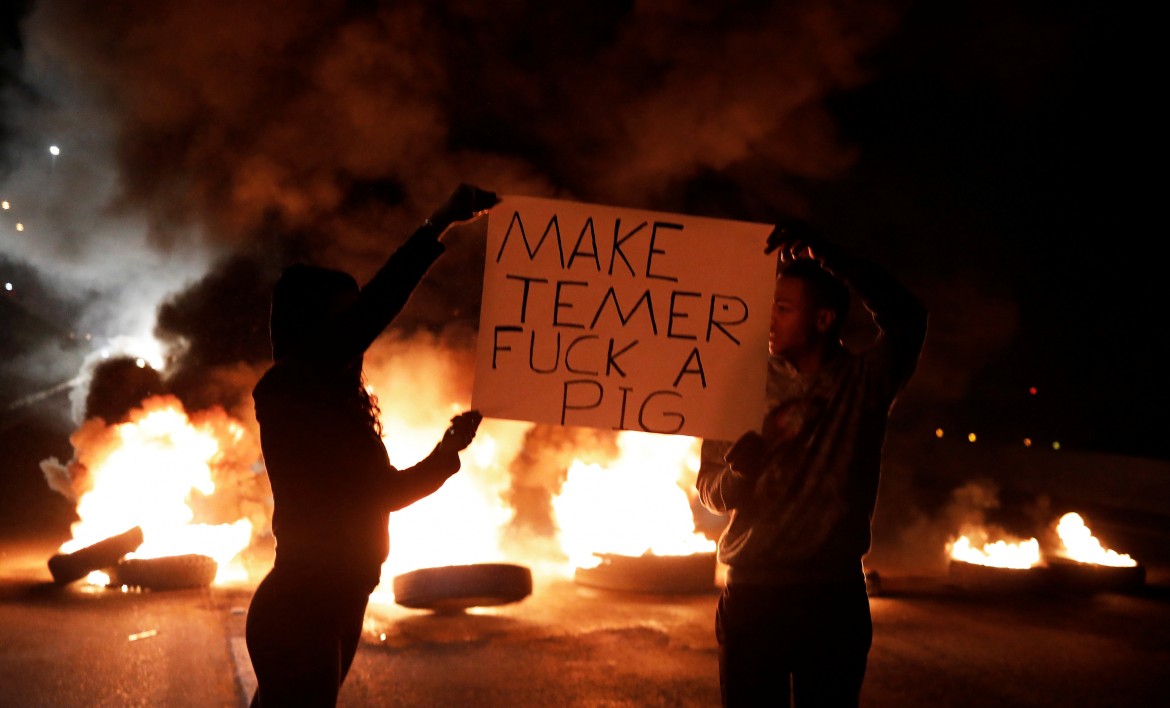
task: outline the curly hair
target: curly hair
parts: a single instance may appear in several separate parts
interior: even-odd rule
[[[369,391],[364,375],[359,378],[358,395],[357,393],[358,404],[369,421],[371,427],[380,439],[384,432],[381,420],[381,412],[377,397]]]

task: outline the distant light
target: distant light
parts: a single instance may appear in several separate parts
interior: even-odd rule
[[[976,442],[976,434],[972,432],[968,434],[968,440],[973,443]]]
[[[14,288],[12,283],[10,282],[6,282],[5,285],[5,290],[11,292]]]
[[[1023,438],[1023,443],[1025,447],[1031,447],[1033,441],[1029,438]]]
[[[1058,450],[1062,447],[1059,441],[1054,441],[1052,444],[1052,449],[1054,450]]]
[[[944,435],[944,430],[941,428],[937,428],[935,431],[935,435],[936,437],[941,439]]]
[[[136,366],[139,368],[145,368],[147,364],[146,360],[142,358],[138,358],[137,360],[136,358]]]
[[[10,209],[10,205],[9,201],[5,200],[1,201],[0,202],[0,208],[6,210]]]
[[[57,157],[60,153],[60,148],[56,145],[50,145],[49,150],[50,154]]]
[[[23,223],[17,223],[15,226],[16,231],[21,232],[23,232],[24,228],[24,227]]]
[[[1036,396],[1038,391],[1037,388],[1033,386],[1028,389],[1029,394],[1034,396],[1035,394]]]

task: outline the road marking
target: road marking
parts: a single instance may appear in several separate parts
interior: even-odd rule
[[[230,637],[230,648],[242,700],[242,706],[248,706],[257,686],[257,681],[252,666],[244,636]]]

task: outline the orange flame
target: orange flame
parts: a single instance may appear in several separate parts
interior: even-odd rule
[[[1010,541],[1000,540],[977,547],[972,537],[984,539],[989,535],[985,529],[975,528],[948,545],[948,554],[952,559],[974,564],[1006,568],[1028,568],[1040,565],[1042,556],[1039,542],[1034,538],[1023,541]],[[1052,550],[1053,555],[1083,563],[1117,567],[1132,567],[1138,564],[1132,557],[1103,547],[1100,541],[1092,535],[1081,516],[1073,511],[1062,516],[1055,527],[1062,547]]]
[[[71,527],[73,537],[59,548],[61,553],[69,553],[139,525],[145,541],[130,557],[147,558],[187,554],[204,554],[218,562],[217,583],[246,580],[246,571],[232,560],[252,541],[253,523],[235,508],[218,515],[230,517],[227,523],[198,523],[192,505],[205,507],[209,516],[215,516],[217,483],[240,473],[240,460],[255,459],[255,445],[242,425],[217,408],[192,421],[176,398],[161,396],[145,400],[140,408],[131,413],[129,421],[109,427],[100,419],[92,419],[81,426],[72,438],[76,452],[74,487],[78,497],[76,512],[79,519]]]
[[[602,559],[595,553],[609,553],[631,556],[649,555],[687,555],[714,551],[715,543],[696,531],[689,490],[693,490],[699,464],[699,441],[693,438],[624,431],[618,436],[619,458],[606,465],[574,462],[560,493],[553,501],[561,545],[573,567],[595,567]]]
[[[683,555],[714,551],[715,542],[696,532],[692,508],[699,442],[693,438],[626,432],[617,435],[618,458],[602,465],[575,460],[551,505],[557,531],[531,530],[532,538],[503,538],[518,510],[510,504],[511,466],[524,447],[531,423],[487,419],[470,447],[461,454],[462,469],[431,496],[392,514],[389,527],[391,549],[374,602],[393,601],[388,589],[394,576],[422,567],[508,561],[532,566],[537,573],[571,577],[574,569],[598,563],[595,553]],[[271,499],[257,441],[244,425],[219,408],[188,416],[177,398],[162,396],[146,400],[126,423],[108,426],[98,418],[84,423],[74,434],[75,461],[70,464],[70,484],[78,502],[72,539],[60,548],[64,554],[141,525],[146,540],[133,556],[146,557],[197,553],[214,557],[220,565],[216,582],[252,581],[237,556],[269,528]],[[366,358],[367,382],[379,402],[386,446],[394,465],[407,468],[430,453],[454,414],[469,408],[472,353],[445,347],[433,340],[419,339],[382,344]],[[580,459],[594,451],[580,450]]]
[[[1010,542],[1003,540],[982,544],[982,547],[976,547],[968,535],[963,535],[949,545],[948,552],[952,559],[972,564],[1004,568],[1026,569],[1040,564],[1040,549],[1038,539],[1032,538],[1027,540]]]
[[[1138,563],[1127,554],[1120,554],[1113,550],[1104,548],[1101,543],[1091,532],[1080,515],[1074,512],[1069,512],[1062,516],[1057,525],[1057,531],[1064,548],[1057,554],[1078,562],[1117,567],[1134,567]]]

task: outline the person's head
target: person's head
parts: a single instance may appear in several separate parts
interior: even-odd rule
[[[329,333],[331,321],[357,300],[359,289],[356,279],[346,273],[321,267],[298,264],[285,269],[275,285],[272,296],[269,326],[273,357],[277,361],[288,358],[317,359],[323,352],[323,345]]]
[[[816,260],[800,259],[783,265],[779,271],[776,279],[769,340],[769,353],[796,356],[818,352],[839,342],[842,327],[850,306],[850,290],[843,282],[822,268]]]

